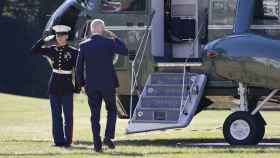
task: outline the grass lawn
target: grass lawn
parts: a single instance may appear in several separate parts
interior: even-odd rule
[[[127,120],[118,120],[117,126],[116,137],[117,148],[114,150],[105,149],[104,153],[98,154],[92,151],[92,138],[89,118],[90,114],[85,96],[80,95],[75,97],[74,124],[74,143],[73,147],[68,149],[62,148],[51,147],[51,117],[49,104],[48,100],[0,94],[0,158],[16,157],[31,158],[48,158],[52,157],[63,158],[76,158],[99,157],[133,157],[178,158],[244,158],[280,158],[280,146],[261,146],[239,147],[233,147],[225,145],[215,146],[206,146],[190,145],[196,142],[204,142],[208,143],[215,142],[223,142],[223,139],[221,127],[225,118],[229,115],[230,111],[205,111],[196,116],[194,120],[189,127],[184,129],[163,131],[141,134],[125,135],[125,129],[127,124]],[[263,112],[264,116],[268,124],[265,137],[266,141],[275,141],[280,140],[280,131],[279,112]],[[106,122],[106,114],[103,108],[102,121],[103,130]]]

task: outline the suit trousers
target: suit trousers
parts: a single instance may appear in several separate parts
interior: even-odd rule
[[[69,145],[72,143],[73,131],[73,95],[65,96],[58,96],[50,95],[50,100],[52,116],[52,130],[54,142],[57,145]],[[64,118],[64,124],[63,121],[62,116],[62,112],[63,110]]]
[[[88,102],[90,107],[91,113],[91,123],[94,142],[95,143],[100,143],[101,140],[100,135],[100,114],[102,102],[102,99],[104,99],[106,105],[107,115],[107,122],[106,126],[105,137],[104,139],[114,139],[115,135],[115,129],[117,116],[116,105],[116,96],[115,91],[94,91],[88,93]]]

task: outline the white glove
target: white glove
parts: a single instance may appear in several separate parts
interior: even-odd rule
[[[113,60],[113,64],[116,64],[118,61],[119,55],[117,54],[116,53]]]
[[[44,42],[48,42],[54,39],[55,37],[55,35],[49,35],[51,36],[46,36],[48,37],[44,38]]]

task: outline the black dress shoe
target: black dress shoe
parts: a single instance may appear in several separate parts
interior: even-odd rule
[[[115,145],[112,140],[108,139],[104,139],[103,144],[108,146],[109,149],[115,149]]]
[[[55,143],[50,145],[52,147],[64,147],[65,145],[65,143]]]
[[[103,152],[101,143],[97,145],[94,145],[94,148],[95,152],[101,153],[102,152]]]
[[[65,144],[64,145],[65,148],[70,148],[71,146],[72,145],[67,143]]]
[[[102,152],[102,144],[101,139],[100,141],[94,142],[94,148],[95,152]]]

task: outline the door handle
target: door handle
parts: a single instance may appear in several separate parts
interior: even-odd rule
[[[127,22],[126,25],[129,26],[133,26],[134,25],[133,22]]]
[[[144,22],[139,22],[138,25],[140,27],[144,27]]]

